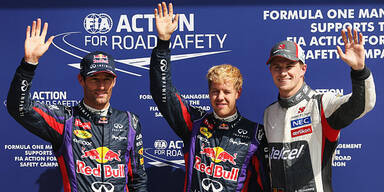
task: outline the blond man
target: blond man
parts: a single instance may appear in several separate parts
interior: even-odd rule
[[[178,15],[173,19],[173,8],[171,3],[167,9],[166,3],[161,3],[155,11],[156,26],[158,33],[158,45],[152,52],[150,68],[150,89],[154,100],[162,114],[176,134],[183,140],[186,171],[184,191],[269,191],[269,182],[267,174],[266,161],[264,151],[266,144],[262,125],[252,122],[241,115],[237,109],[236,102],[240,97],[242,89],[242,76],[238,68],[228,64],[211,67],[207,73],[210,102],[214,112],[207,112],[189,105],[172,84],[170,66],[170,51],[169,46],[171,35],[177,26]]]

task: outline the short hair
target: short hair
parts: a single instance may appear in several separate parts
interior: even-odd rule
[[[211,84],[213,82],[221,82],[227,80],[232,80],[233,83],[236,90],[240,90],[242,88],[243,80],[242,74],[241,74],[239,69],[236,67],[229,64],[224,64],[220,65],[217,65],[210,68],[206,76],[208,80],[208,86],[210,90]]]

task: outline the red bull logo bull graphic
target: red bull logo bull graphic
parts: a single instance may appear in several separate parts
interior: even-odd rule
[[[85,148],[82,148],[82,153],[84,154],[80,157],[83,158],[89,158],[93,160],[95,160],[99,163],[105,163],[109,161],[115,160],[120,162],[122,160],[118,157],[120,157],[120,149],[117,153],[110,149],[106,147],[100,147],[96,149],[91,149],[86,151]]]
[[[85,162],[78,160],[76,162],[76,172],[85,175],[90,176],[101,177],[101,172],[103,171],[104,174],[103,174],[105,178],[111,178],[109,177],[118,178],[124,178],[125,176],[124,168],[124,164],[118,164],[117,168],[115,169],[110,165],[103,165],[103,170],[101,170],[101,164],[97,164],[97,167],[95,168],[90,167],[92,166],[87,166]]]
[[[200,157],[196,156],[195,159],[194,169],[195,169],[200,172],[204,173],[215,178],[222,178],[226,180],[237,181],[237,180],[239,173],[239,169],[237,168],[232,167],[231,170],[225,170],[223,166],[219,165],[216,165],[212,162],[208,165],[202,162]]]
[[[228,162],[227,161],[233,164],[233,165],[237,165],[236,164],[235,160],[237,156],[237,152],[232,155],[224,150],[224,149],[220,147],[216,147],[210,148],[212,147],[205,147],[205,149],[203,144],[201,150],[200,154],[204,154],[208,157],[209,157],[216,163],[218,163],[222,161],[224,162]]]

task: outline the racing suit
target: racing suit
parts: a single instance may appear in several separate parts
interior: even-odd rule
[[[213,113],[208,113],[199,108],[193,107],[184,100],[173,86],[171,81],[169,41],[158,40],[158,45],[152,52],[150,68],[150,88],[152,96],[160,111],[176,134],[183,140],[184,144],[183,150],[186,170],[184,190],[188,192],[202,191],[211,191],[215,192],[226,191],[269,191],[269,178],[267,175],[267,154],[263,152],[267,148],[266,140],[262,125],[250,121],[243,117],[238,112],[231,120],[223,121],[215,117]]]
[[[92,112],[84,106],[83,101],[78,105],[73,107],[58,105],[48,105],[34,101],[29,97],[31,84],[36,66],[27,63],[23,60],[17,69],[8,94],[7,101],[7,107],[9,112],[13,118],[32,133],[51,143],[61,171],[64,189],[65,192],[81,192],[90,191],[99,192],[103,191],[107,192],[136,191],[147,191],[146,186],[147,178],[143,163],[143,158],[142,154],[143,150],[141,127],[137,116],[129,112],[120,111],[110,107],[109,108],[106,116],[100,116]]]
[[[264,122],[265,130],[269,146],[272,188],[274,192],[324,192],[332,192],[331,177],[332,158],[338,142],[341,129],[349,125],[354,120],[361,117],[374,107],[375,103],[375,89],[372,74],[366,66],[362,71],[351,71],[352,85],[352,93],[344,96],[336,95],[332,93],[319,94],[314,91],[305,83],[297,93],[288,99],[279,98],[278,101],[272,104],[265,110],[264,117]]]

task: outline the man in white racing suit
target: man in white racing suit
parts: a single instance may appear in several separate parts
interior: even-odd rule
[[[269,160],[271,171],[272,192],[328,192],[332,191],[331,172],[332,158],[339,139],[340,130],[364,115],[374,107],[376,98],[372,74],[365,64],[365,50],[363,44],[363,37],[361,33],[358,35],[356,30],[348,28],[346,33],[345,29],[341,33],[345,46],[345,52],[337,45],[337,50],[341,59],[351,67],[352,93],[344,96],[338,96],[331,93],[319,94],[314,91],[305,83],[304,78],[307,67],[303,50],[296,43],[289,41],[283,41],[276,44],[271,50],[269,60],[267,61],[273,80],[279,91],[278,100],[266,108],[264,115],[264,124],[269,147]]]

